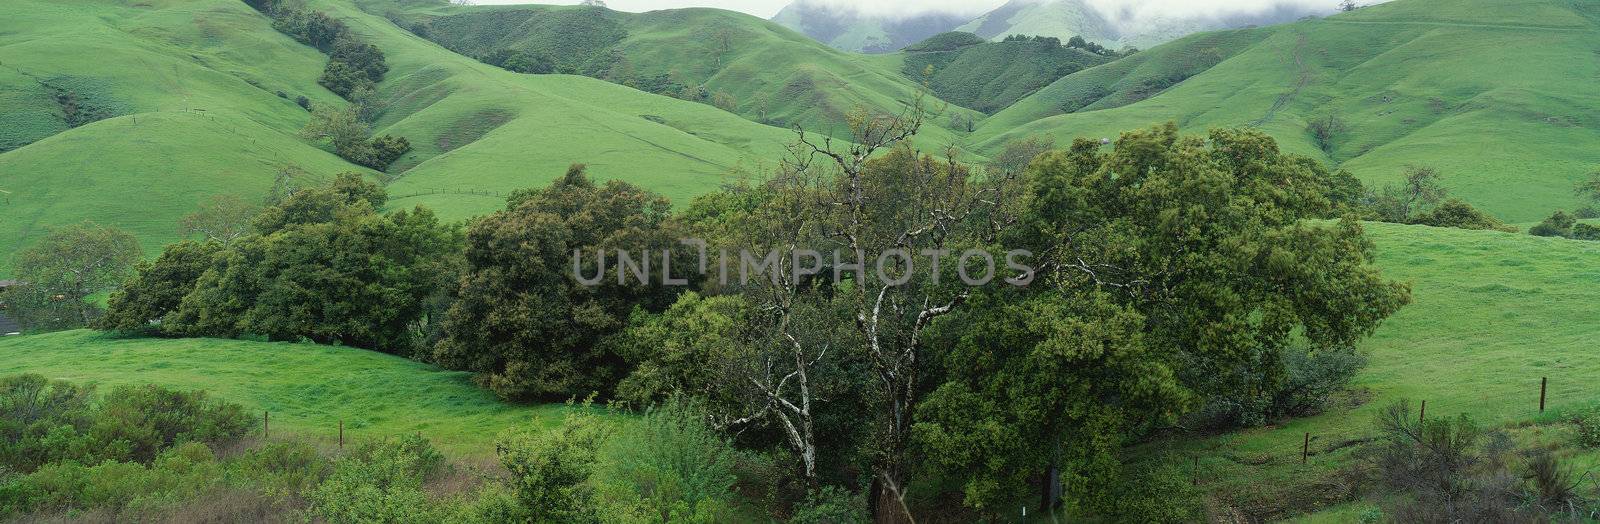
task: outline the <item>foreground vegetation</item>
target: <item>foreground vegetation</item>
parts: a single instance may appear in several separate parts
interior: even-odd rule
[[[758,455],[740,454],[696,418],[692,404],[671,403],[624,424],[582,410],[570,412],[554,430],[523,423],[498,432],[494,446],[499,463],[450,461],[419,433],[346,439],[342,433],[333,445],[290,435],[267,438],[267,421],[253,421],[239,405],[210,399],[203,391],[183,392],[152,385],[118,387],[102,397],[94,388],[28,374],[0,377],[0,494],[0,516],[29,520],[116,521],[393,522],[625,522],[676,521],[721,522],[741,519],[733,488],[738,481],[751,497],[771,492],[770,462]],[[832,511],[825,505],[804,507],[801,512]]]
[[[21,278],[0,300],[31,331],[98,327],[0,342],[15,371],[134,386],[101,398],[77,385],[8,378],[9,460],[0,475],[6,515],[157,519],[228,487],[264,516],[335,521],[460,520],[726,520],[1007,519],[1015,507],[1072,518],[1141,521],[1275,517],[1388,492],[1360,517],[1443,521],[1583,518],[1597,498],[1566,469],[1586,463],[1600,417],[1578,389],[1589,372],[1573,355],[1593,326],[1566,317],[1592,311],[1593,208],[1558,213],[1521,234],[1496,216],[1527,222],[1600,196],[1600,182],[1577,177],[1588,126],[1545,110],[1588,100],[1525,101],[1526,91],[1423,89],[1341,101],[1313,79],[1408,55],[1407,44],[1447,35],[1538,33],[1562,53],[1592,31],[1593,9],[1551,0],[1540,18],[1481,23],[1502,5],[1450,16],[1397,3],[1380,22],[1365,14],[1200,37],[1067,75],[1037,93],[994,92],[955,55],[928,55],[920,73],[948,97],[1009,104],[988,119],[905,88],[919,61],[831,56],[781,123],[840,122],[796,137],[754,123],[734,87],[774,96],[775,79],[738,74],[767,55],[732,43],[783,41],[786,33],[704,9],[629,18],[598,8],[476,8],[376,1],[251,2],[260,12],[208,1],[39,6],[31,21],[70,20],[108,40],[142,39],[177,19],[202,37],[246,35],[247,43],[204,47],[212,63],[174,43],[131,47],[124,59],[173,65],[112,71],[110,84],[38,72],[86,65],[71,60],[6,62],[28,95],[55,103],[53,111],[16,113],[0,167],[38,182],[23,189],[14,273]],[[202,134],[261,165],[196,164],[246,173],[262,195],[215,196],[180,221],[176,197],[157,197],[133,233],[82,218],[128,219],[131,198],[91,191],[54,198],[88,139],[154,126]],[[1481,120],[1549,140],[1527,146],[1540,182],[1488,196],[1481,166],[1391,166],[1411,142]],[[498,19],[579,24],[603,46],[552,57],[518,25],[479,36],[455,30]],[[1112,58],[1084,43],[1018,38],[962,53],[1026,47],[1054,60]],[[738,278],[716,278],[706,252],[776,249],[765,269],[733,259]],[[264,43],[297,72],[272,79],[237,52]],[[1554,381],[1555,410],[1534,416],[1522,397],[1534,374]],[[288,448],[248,442],[256,410],[277,417]],[[697,35],[667,22],[719,25],[710,50],[655,45]],[[1227,87],[1272,84],[1270,65],[1299,67],[1287,95]],[[1153,116],[1179,114],[1186,127],[1231,122],[1250,125],[1185,136],[1177,124],[1141,128]],[[1504,375],[1452,375],[1464,345],[1496,359],[1472,366]],[[132,155],[90,160],[141,174],[171,163]],[[146,387],[143,382],[202,383],[225,402]],[[515,406],[596,398],[627,418],[581,408]],[[39,46],[27,21],[0,26],[0,37]],[[450,455],[494,462],[464,475],[433,449]],[[191,108],[187,80],[211,78],[199,99],[222,110]],[[568,126],[607,138],[567,147]],[[815,83],[845,70],[865,88]],[[710,241],[694,275],[695,258],[683,237]],[[1049,76],[1026,62],[1015,73],[1041,85]],[[1071,135],[1117,129],[1117,140],[1065,139]],[[694,71],[635,73],[631,61]],[[1412,394],[1430,402],[1430,418],[1407,411]],[[479,188],[426,192],[430,179]],[[180,81],[176,89],[151,89],[145,75]],[[260,452],[287,471],[251,469]],[[345,429],[371,441],[341,451]],[[1306,50],[1359,41],[1349,54]],[[1420,241],[1396,261],[1386,249]],[[1078,110],[1105,117],[1084,128]],[[544,73],[581,72],[612,83]]]

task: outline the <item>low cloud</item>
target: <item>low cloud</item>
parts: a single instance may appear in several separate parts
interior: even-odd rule
[[[1125,27],[1137,25],[1151,20],[1196,17],[1223,19],[1254,16],[1270,12],[1334,13],[1338,0],[1083,0],[1113,22]],[[932,13],[978,16],[1004,4],[1005,0],[798,0],[805,3],[873,17],[896,19]],[[711,7],[741,11],[760,17],[769,17],[788,4],[791,0],[606,0],[609,7],[619,10],[635,12],[686,7]],[[531,3],[531,0],[472,0],[480,4]],[[573,4],[579,0],[541,0],[545,2]],[[1385,0],[1365,0],[1360,3],[1377,3]],[[1032,0],[1042,2],[1052,0]]]

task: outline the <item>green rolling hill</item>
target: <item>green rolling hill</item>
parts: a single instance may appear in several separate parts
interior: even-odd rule
[[[158,384],[184,390],[201,389],[247,408],[258,422],[266,411],[273,435],[291,435],[326,444],[335,439],[341,420],[352,440],[374,439],[419,432],[456,455],[473,457],[492,456],[494,438],[505,428],[535,420],[555,425],[566,407],[556,404],[534,406],[505,403],[471,382],[468,373],[448,371],[400,357],[345,347],[207,339],[120,339],[91,331],[73,331],[0,339],[0,376],[33,373],[60,380],[97,385],[105,392],[118,385]]]
[[[0,19],[0,98],[23,103],[0,105],[6,148],[0,155],[0,188],[10,192],[0,203],[0,250],[9,253],[40,237],[50,227],[89,219],[130,230],[152,251],[177,237],[177,220],[211,195],[225,192],[258,199],[283,169],[301,170],[318,179],[342,171],[365,171],[296,136],[309,117],[292,99],[303,95],[318,103],[339,104],[339,98],[315,83],[326,57],[274,31],[266,18],[237,0],[91,1],[71,4],[26,0],[16,5],[19,15]],[[360,35],[384,49],[391,69],[378,94],[384,109],[373,128],[410,138],[416,150],[390,169],[395,206],[428,205],[457,220],[502,207],[505,192],[546,182],[574,162],[588,162],[597,178],[626,178],[680,200],[716,187],[734,168],[777,157],[793,136],[785,129],[757,124],[706,105],[659,96],[580,76],[515,74],[451,52],[345,2],[311,2],[311,6],[346,21]],[[0,260],[0,274],[12,260]]]
[[[370,13],[380,13],[462,55],[483,58],[498,52],[514,51],[550,59],[556,71],[586,75],[639,89],[721,107],[753,121],[785,127],[796,125],[843,135],[840,123],[848,112],[862,106],[880,112],[897,112],[919,89],[918,81],[871,57],[836,50],[775,23],[739,13],[713,9],[674,9],[635,14],[588,6],[464,6],[388,0],[362,0],[357,4]],[[936,118],[923,138],[936,143],[953,143],[958,136],[947,128],[949,118]],[[942,111],[974,120],[982,115],[956,104],[942,107]]]
[[[26,0],[11,3],[0,23],[0,95],[8,101],[0,106],[0,188],[12,192],[0,202],[0,252],[9,253],[41,235],[49,227],[88,219],[129,229],[152,251],[177,236],[177,219],[212,194],[230,193],[257,196],[265,193],[279,170],[291,166],[326,175],[358,168],[293,136],[308,117],[293,101],[276,95],[304,96],[323,104],[339,100],[315,83],[325,57],[271,30],[268,21],[240,2],[51,2]],[[0,258],[0,274],[12,262],[8,256]]]
[[[847,51],[871,53],[883,53],[894,52],[933,36],[950,30],[968,21],[970,16],[934,11],[906,16],[889,16],[868,14],[842,6],[800,0],[787,5],[770,20],[835,48]]]
[[[1534,222],[1558,208],[1577,208],[1571,183],[1600,166],[1600,92],[1576,88],[1600,80],[1600,6],[1577,0],[1403,0],[1339,16],[1272,27],[1197,34],[1106,64],[1069,48],[1032,52],[1026,43],[965,44],[872,56],[837,51],[775,24],[723,10],[685,9],[635,15],[593,8],[544,6],[458,7],[431,0],[312,0],[310,6],[339,18],[386,53],[391,70],[379,87],[375,131],[408,137],[415,149],[383,175],[397,207],[425,204],[456,220],[499,208],[509,191],[544,183],[574,161],[588,163],[594,176],[634,181],[681,202],[720,185],[731,172],[772,165],[792,139],[787,123],[839,133],[838,116],[858,106],[892,111],[912,97],[923,80],[946,102],[918,142],[928,149],[954,143],[979,161],[1011,140],[1034,135],[1099,138],[1170,119],[1193,132],[1216,126],[1256,126],[1274,135],[1285,149],[1315,155],[1376,185],[1394,181],[1408,163],[1438,167],[1456,194],[1510,222]],[[71,3],[18,0],[16,15],[0,19],[0,186],[0,249],[15,251],[53,226],[89,219],[130,229],[151,250],[177,237],[175,221],[214,193],[259,197],[282,171],[304,172],[308,182],[357,168],[296,135],[309,117],[294,98],[326,104],[344,103],[315,82],[327,57],[274,31],[267,19],[236,0],[95,0]],[[561,67],[599,77],[519,74],[465,56],[512,48],[562,54]],[[666,77],[727,95],[732,113],[701,102],[648,93],[639,80]],[[1307,130],[1307,122],[1333,116],[1346,130],[1320,145]],[[602,27],[591,40],[559,42],[576,27]]]
[[[1286,150],[1318,156],[1374,185],[1395,182],[1409,163],[1437,167],[1455,194],[1511,222],[1528,222],[1579,204],[1571,189],[1576,180],[1600,166],[1600,91],[1579,88],[1600,81],[1600,5],[1577,0],[1446,0],[1426,2],[1403,0],[1333,17],[1266,28],[1197,35],[1109,64],[1070,75],[983,122],[972,138],[981,151],[993,151],[1007,141],[1032,135],[1109,137],[1122,130],[1172,120],[1191,131],[1220,126],[1256,126],[1275,136]],[[1307,129],[1307,122],[1331,116],[1341,120],[1345,129],[1322,147]],[[1164,79],[1181,80],[1163,89]]]
[[[1064,39],[1079,35],[1089,41],[1112,47],[1118,39],[1118,32],[1110,20],[1083,0],[1011,0],[999,7],[956,28],[955,31],[972,33],[984,38],[996,39],[1015,34],[1052,36]]]
[[[1039,40],[988,42],[970,33],[951,32],[940,35],[906,48],[901,54],[903,75],[913,78],[924,78],[929,88],[942,99],[987,113],[991,113],[1006,108],[1066,75],[1111,61],[1110,57],[1060,45],[1058,41]]]

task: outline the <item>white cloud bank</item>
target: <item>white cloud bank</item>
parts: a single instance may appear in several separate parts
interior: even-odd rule
[[[1085,0],[1108,16],[1122,23],[1131,23],[1151,17],[1170,18],[1209,14],[1221,16],[1255,13],[1282,6],[1333,13],[1338,0]],[[908,16],[930,12],[953,13],[976,16],[1002,5],[1006,0],[803,0],[808,2],[855,10],[864,14],[889,17]],[[636,12],[684,7],[711,7],[740,11],[764,18],[771,18],[791,0],[605,0],[609,8],[625,11]],[[546,2],[530,2],[526,0],[474,0],[478,4],[552,3],[575,4],[579,0],[550,0]],[[1376,3],[1377,0],[1367,0],[1360,3]]]

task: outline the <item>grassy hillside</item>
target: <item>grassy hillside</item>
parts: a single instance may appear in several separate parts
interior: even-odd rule
[[[864,15],[852,9],[801,0],[790,4],[770,19],[775,23],[794,30],[837,49],[856,52],[877,53],[893,52],[958,26],[967,21],[967,16],[938,12],[928,12],[905,17]]]
[[[177,238],[177,220],[210,194],[223,193],[259,198],[283,168],[305,170],[315,179],[358,168],[295,136],[309,116],[292,99],[303,95],[318,103],[344,103],[315,83],[326,57],[274,31],[265,17],[236,0],[91,1],[68,3],[20,0],[14,15],[0,19],[0,100],[0,143],[0,190],[12,192],[0,201],[0,252],[9,253],[30,244],[52,226],[90,219],[132,230],[150,250]],[[502,207],[504,192],[546,183],[574,162],[588,162],[599,179],[623,178],[682,200],[718,186],[730,170],[780,156],[792,133],[784,129],[760,125],[706,105],[663,97],[584,77],[519,75],[457,55],[343,1],[312,1],[310,5],[341,19],[386,53],[391,70],[379,88],[380,115],[374,130],[409,137],[416,150],[389,170],[394,206],[431,205],[448,218],[464,218]],[[10,256],[0,259],[0,275],[8,271]]]
[[[1600,271],[1593,263],[1600,255],[1600,243],[1541,238],[1515,234],[1368,223],[1384,276],[1412,283],[1415,302],[1384,323],[1361,347],[1371,355],[1369,364],[1352,385],[1358,389],[1325,414],[1284,424],[1184,442],[1158,443],[1152,448],[1173,450],[1186,460],[1197,457],[1202,484],[1209,490],[1224,493],[1242,507],[1271,513],[1288,507],[1312,511],[1338,491],[1334,471],[1349,464],[1364,445],[1362,439],[1375,433],[1372,420],[1377,412],[1399,399],[1410,399],[1414,414],[1418,402],[1426,399],[1429,416],[1452,417],[1465,413],[1486,426],[1558,421],[1557,411],[1574,411],[1600,405],[1600,391],[1592,382],[1600,371],[1600,361],[1594,359],[1593,334],[1600,330]],[[1517,430],[1518,440],[1552,440],[1569,428],[1540,426]],[[1548,416],[1537,416],[1540,377],[1549,377]],[[1312,433],[1310,464],[1299,464],[1305,433]],[[1596,461],[1594,456],[1573,457],[1580,472]]]
[[[1074,73],[1059,79],[1035,93],[1005,108],[984,124],[987,129],[1005,129],[1023,125],[1036,120],[1067,113],[1095,111],[1120,107],[1148,99],[1242,52],[1273,33],[1271,29],[1257,29],[1206,33],[1195,35],[1103,65]]]
[[[1119,37],[1111,22],[1083,0],[1052,0],[1048,1],[1012,0],[998,8],[959,27],[955,31],[974,33],[985,38],[996,39],[1015,34],[1052,36],[1065,40],[1073,36],[1080,36],[1089,41],[1113,47]]]
[[[561,405],[523,406],[504,403],[470,382],[466,373],[451,372],[398,357],[358,349],[315,345],[203,339],[118,339],[87,331],[0,338],[0,375],[30,373],[81,383],[96,383],[103,387],[152,383],[183,389],[202,389],[254,412],[270,411],[270,432],[327,441],[336,437],[339,420],[343,420],[348,438],[375,438],[419,431],[443,448],[465,455],[492,454],[494,437],[504,428],[534,420],[556,423]]]
[[[626,179],[681,201],[719,186],[734,168],[781,156],[793,133],[785,129],[757,124],[707,105],[656,95],[583,76],[517,74],[461,56],[344,1],[325,0],[311,4],[347,22],[359,35],[386,51],[391,69],[378,91],[385,108],[375,125],[382,132],[409,137],[416,149],[391,169],[391,207],[426,204],[448,218],[464,218],[503,207],[505,192],[544,184],[563,173],[568,163],[581,162],[591,165],[590,173],[600,179]]]
[[[1274,135],[1285,149],[1320,157],[1374,185],[1396,182],[1407,164],[1431,165],[1445,172],[1445,183],[1459,196],[1508,221],[1525,222],[1547,216],[1554,208],[1574,208],[1573,182],[1600,165],[1600,122],[1592,108],[1600,107],[1600,91],[1579,88],[1600,78],[1600,6],[1576,0],[1445,0],[1430,2],[1402,0],[1333,17],[1224,35],[1200,35],[1148,51],[1145,62],[1114,63],[1070,76],[984,122],[973,138],[988,152],[1009,140],[1032,135],[1110,137],[1118,131],[1171,120],[1192,131],[1218,126],[1256,126]],[[1123,78],[1184,78],[1188,79],[1135,104],[1119,105],[1140,93],[1126,84],[1075,113],[1036,118],[1075,104],[1072,92],[1096,93],[1096,86],[1118,86]],[[1205,40],[1227,46],[1248,44],[1203,72],[1188,76],[1195,61],[1181,56],[1198,51],[1205,65]],[[1307,122],[1332,115],[1343,121],[1346,128],[1323,149],[1307,130]],[[1109,71],[1130,66],[1136,77]]]
[[[777,24],[736,12],[712,9],[676,9],[633,14],[586,6],[454,6],[385,0],[361,0],[362,9],[397,20],[446,47],[467,56],[485,57],[498,51],[511,50],[551,58],[559,71],[586,75],[645,90],[724,108],[748,119],[785,127],[797,124],[838,135],[844,130],[839,124],[846,113],[861,106],[882,112],[897,112],[917,93],[918,83],[868,57],[836,50]],[[929,127],[924,138],[936,144],[954,143],[956,134],[942,127]],[[975,119],[982,115],[956,105],[942,110]],[[935,118],[934,122],[944,126],[948,118]]]
[[[323,104],[339,100],[316,83],[324,58],[317,52],[278,35],[260,15],[236,1],[62,2],[19,0],[8,5],[8,15],[0,18],[0,149],[0,188],[12,193],[0,201],[0,253],[9,253],[39,237],[49,227],[88,219],[128,228],[152,249],[177,236],[177,220],[210,194],[229,193],[257,196],[264,193],[279,170],[292,165],[324,175],[357,168],[292,136],[308,117],[291,99],[302,95]],[[0,256],[0,275],[11,265],[10,256]]]
[[[1111,58],[1045,41],[1021,41],[987,42],[969,33],[947,33],[907,48],[901,55],[903,60],[902,73],[911,78],[924,78],[931,90],[942,99],[987,113],[1004,109],[1021,99],[1065,76],[1084,69],[1109,62]]]

